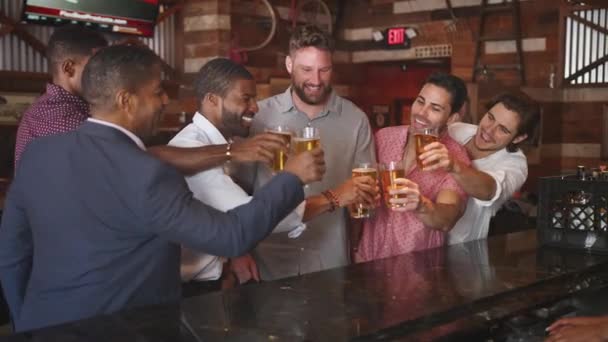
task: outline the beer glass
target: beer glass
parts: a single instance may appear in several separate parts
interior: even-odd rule
[[[375,164],[371,163],[359,163],[352,171],[351,177],[354,178],[358,177],[367,176],[372,177],[376,182],[377,178],[377,170]],[[374,207],[361,203],[356,203],[349,206],[349,212],[352,218],[368,218],[373,216],[374,212]]]
[[[436,128],[420,128],[414,129],[415,147],[417,164],[419,169],[423,170],[423,166],[422,162],[419,157],[424,151],[424,147],[430,143],[438,141],[438,132]]]
[[[289,126],[285,125],[278,125],[274,126],[266,127],[265,131],[283,138],[285,140],[288,147],[290,146],[293,134],[293,130]],[[284,170],[285,165],[287,160],[287,154],[283,150],[277,149],[274,153],[273,165],[272,166],[274,172],[278,172]]]
[[[319,130],[314,127],[307,126],[298,132],[297,136],[292,139],[293,145],[293,150],[295,154],[299,154],[299,153],[312,150],[315,148],[320,146],[320,137]]]
[[[400,189],[406,187],[395,183],[395,178],[405,178],[405,172],[404,165],[402,161],[391,161],[380,165],[381,181],[383,196],[387,208],[392,209],[402,207],[406,204],[390,203],[390,198],[404,198],[407,196],[404,194],[395,194],[393,195],[389,194],[389,190],[394,189]]]
[[[301,129],[303,130],[298,131],[296,136],[292,140],[292,145],[291,143],[293,153],[297,154],[315,149],[315,148],[320,147],[320,134],[319,129],[314,127],[308,126]],[[308,189],[310,188],[308,184],[304,185],[304,189]]]

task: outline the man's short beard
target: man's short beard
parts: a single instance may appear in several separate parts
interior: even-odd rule
[[[331,86],[324,87],[324,91],[322,94],[321,98],[317,101],[315,101],[306,96],[303,87],[300,87],[294,83],[292,83],[292,87],[300,99],[305,103],[309,105],[317,105],[325,102],[327,99],[332,90]]]
[[[222,107],[222,121],[224,126],[228,132],[225,132],[232,137],[236,136],[243,137],[247,137],[249,134],[249,128],[243,126],[241,120],[241,116],[229,111],[224,107]]]

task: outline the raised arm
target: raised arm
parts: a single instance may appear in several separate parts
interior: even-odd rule
[[[495,167],[496,171],[490,172],[486,172],[478,170],[471,166],[452,156],[444,145],[439,142],[435,142],[426,146],[425,151],[420,157],[425,165],[431,165],[424,170],[434,171],[432,170],[443,169],[447,171],[464,191],[470,196],[480,201],[492,201],[500,200],[503,202],[512,196],[523,184],[527,177],[527,160],[523,154],[510,154],[507,159],[499,161]]]
[[[464,212],[464,204],[460,196],[454,190],[441,190],[439,193],[435,202],[421,195],[420,205],[415,211],[416,216],[421,220],[426,227],[439,230],[446,232],[451,229]]]
[[[497,188],[495,179],[485,172],[477,170],[471,166],[464,164],[457,160],[453,159],[452,166],[447,168],[448,171],[467,194],[472,197],[485,201],[492,199],[495,196]]]
[[[398,198],[390,198],[391,203],[397,203],[404,204],[404,207],[391,209],[397,211],[413,211],[414,213],[426,227],[446,232],[451,229],[464,212],[464,202],[460,194],[454,190],[450,189],[446,189],[440,190],[435,201],[433,201],[420,193],[418,185],[410,180],[403,178],[397,178],[394,182],[401,186],[397,189],[392,189],[388,192],[393,195],[398,194],[404,194],[406,197]]]
[[[320,179],[324,171],[323,155],[321,149],[309,152],[310,158],[314,158],[318,165],[300,170],[285,169],[291,172],[283,172],[274,177],[268,184],[259,190],[250,202],[224,213],[207,206],[193,198],[182,177],[170,168],[164,167],[156,172],[144,182],[147,189],[146,194],[141,202],[144,222],[147,227],[168,240],[180,243],[189,248],[203,251],[214,255],[231,257],[241,255],[251,249],[259,241],[269,234],[280,220],[298,205],[304,198],[302,183]]]
[[[482,171],[477,170],[471,166],[454,157],[442,142],[434,142],[424,147],[425,152],[419,156],[426,171],[432,171],[442,169],[450,173],[463,190],[470,196],[484,201],[492,199],[496,193],[496,183],[493,177]]]
[[[220,165],[230,160],[237,162],[258,162],[271,163],[273,156],[273,151],[281,148],[285,148],[283,139],[271,134],[261,134],[251,138],[232,143],[230,147],[230,152],[228,155],[228,144],[193,147],[157,146],[148,148],[148,152],[160,159],[172,165],[185,175],[191,175]]]

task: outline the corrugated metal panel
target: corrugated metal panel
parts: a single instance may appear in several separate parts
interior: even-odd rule
[[[144,39],[145,44],[158,54],[165,62],[175,68],[175,54],[174,56],[175,42],[174,36],[175,28],[175,20],[174,16],[170,16],[155,27],[154,37]]]
[[[42,55],[16,36],[11,34],[0,37],[0,70],[16,71],[39,72],[44,73],[48,71],[46,60]],[[0,9],[6,15],[15,21],[20,22],[23,0],[0,0]],[[27,27],[28,32],[43,42],[46,42],[54,28],[31,25]]]
[[[572,76],[582,69],[608,55],[608,36],[590,26],[569,17],[566,20],[566,28],[565,47],[564,54],[565,58],[564,65],[564,79]],[[571,80],[570,84],[574,85],[589,84],[602,84],[608,82],[608,62],[599,65]],[[608,9],[594,9],[592,10],[574,11],[573,16],[577,17],[603,28],[608,28]]]
[[[0,37],[0,70],[11,71],[18,71],[37,72],[44,73],[48,72],[48,64],[46,58],[26,43],[13,34],[8,34]],[[175,68],[175,41],[174,37],[175,29],[175,20],[173,15],[155,27],[155,33],[153,38],[142,38],[145,44],[153,50],[171,66]],[[22,0],[0,0],[0,10],[12,19],[20,22],[23,2]],[[30,33],[42,42],[46,44],[55,27],[50,26],[34,25],[30,24],[26,29]],[[106,35],[110,41],[118,40],[122,37],[110,34]]]

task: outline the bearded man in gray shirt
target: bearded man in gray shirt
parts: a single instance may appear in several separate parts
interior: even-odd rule
[[[375,162],[375,153],[370,125],[367,116],[353,103],[337,95],[331,86],[333,41],[328,34],[313,26],[300,26],[294,31],[289,43],[289,54],[286,58],[286,67],[291,76],[291,86],[283,93],[258,102],[259,111],[253,119],[251,134],[255,135],[274,125],[286,125],[297,131],[310,125],[320,131],[321,145],[325,155],[326,171],[322,181],[310,184],[305,190],[307,196],[304,221],[308,221],[306,231],[297,239],[290,239],[286,233],[274,234],[259,244],[253,254],[257,261],[262,279],[271,280],[342,266],[349,264],[349,235],[347,229],[348,215],[340,198],[339,185],[351,177],[351,171],[357,164]],[[242,180],[256,189],[272,178],[272,172],[267,166],[259,165]],[[319,210],[328,212],[318,216]]]

